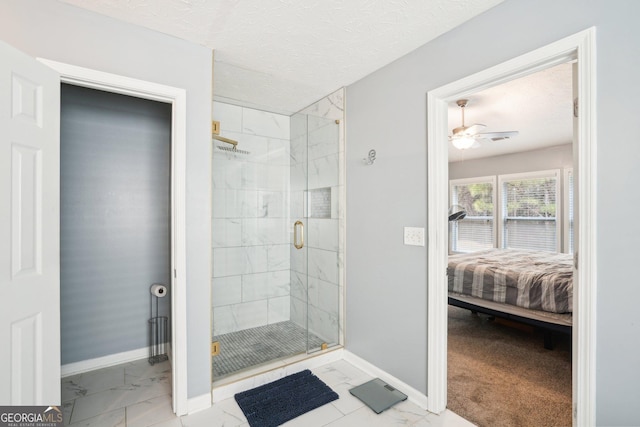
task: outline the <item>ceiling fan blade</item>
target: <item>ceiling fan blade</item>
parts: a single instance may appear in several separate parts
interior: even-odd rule
[[[462,135],[470,136],[474,136],[483,128],[487,126],[483,124],[473,124],[473,125],[466,127],[468,126],[461,126],[453,129],[452,134],[455,136],[464,136]]]
[[[474,125],[469,126],[465,129],[465,133],[468,135],[475,135],[479,133],[479,131],[486,127],[486,125],[482,124],[472,124]]]
[[[520,133],[517,131],[507,131],[503,132],[493,132],[481,133],[477,134],[478,136],[479,137],[485,139],[489,139],[493,141],[497,141],[512,138],[518,135]]]

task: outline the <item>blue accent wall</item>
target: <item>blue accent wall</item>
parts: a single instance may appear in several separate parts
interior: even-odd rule
[[[65,364],[143,348],[149,345],[150,284],[158,282],[169,286],[171,262],[170,232],[171,134],[171,105],[163,103],[63,84],[61,92],[61,321],[61,362]],[[170,315],[170,295],[160,299],[159,310],[161,315]]]

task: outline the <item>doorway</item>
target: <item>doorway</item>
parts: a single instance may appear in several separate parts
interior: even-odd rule
[[[451,264],[482,259],[485,282],[478,280],[472,289],[453,287],[460,293],[473,296],[450,299],[448,310],[448,375],[447,408],[479,425],[492,425],[497,418],[510,425],[571,425],[572,389],[571,321],[574,316],[569,305],[543,307],[536,300],[518,301],[505,296],[515,289],[496,276],[504,271],[512,278],[519,273],[509,268],[518,260],[512,258],[497,269],[487,264],[492,256],[507,257],[535,256],[541,263],[559,262],[554,272],[561,268],[566,275],[552,287],[558,290],[570,283],[572,274],[571,219],[571,180],[562,178],[571,175],[573,163],[573,106],[572,63],[563,63],[466,96],[465,126],[475,126],[472,148],[460,149],[450,143],[448,167],[450,206],[462,206],[466,217],[450,220],[448,285],[459,284],[459,270]],[[449,130],[461,125],[461,108],[456,101],[449,104]],[[486,310],[498,310],[493,315],[457,306],[475,302]],[[540,315],[555,332],[528,325]],[[521,322],[513,322],[514,316],[522,316]],[[546,409],[530,411],[531,407]]]
[[[170,281],[169,285],[170,305],[170,327],[171,332],[168,353],[171,363],[172,393],[172,406],[175,414],[184,415],[188,410],[187,390],[186,293],[186,225],[185,221],[186,201],[185,177],[186,173],[186,90],[108,73],[39,58],[40,62],[56,71],[60,74],[60,82],[88,88],[96,89],[115,94],[119,94],[171,104],[171,179],[170,216],[171,220],[170,235],[171,244],[170,259]]]
[[[430,237],[428,249],[428,380],[429,411],[440,412],[446,408],[447,360],[447,287],[446,283],[447,247],[448,166],[446,137],[447,133],[447,103],[472,93],[560,63],[577,60],[577,107],[580,113],[577,120],[577,141],[574,145],[574,176],[578,190],[575,202],[581,217],[576,221],[576,260],[581,267],[573,281],[581,286],[574,286],[574,311],[580,314],[574,319],[573,350],[573,418],[576,425],[589,425],[595,423],[595,415],[590,403],[595,384],[594,302],[596,281],[595,270],[595,168],[593,162],[595,146],[595,108],[594,101],[595,61],[594,57],[595,33],[592,28],[527,54],[428,93],[428,233]]]

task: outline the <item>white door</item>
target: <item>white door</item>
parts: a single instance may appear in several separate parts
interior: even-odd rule
[[[60,319],[59,284],[59,126],[60,80],[56,72],[8,45],[0,41],[0,344],[0,405],[60,405]]]

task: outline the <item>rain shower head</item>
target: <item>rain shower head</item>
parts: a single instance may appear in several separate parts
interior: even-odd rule
[[[216,145],[216,148],[220,150],[229,152],[237,154],[249,155],[250,153],[251,152],[245,150],[239,149],[238,150],[236,144],[232,147]]]

